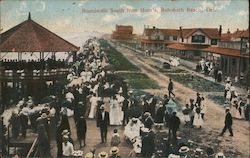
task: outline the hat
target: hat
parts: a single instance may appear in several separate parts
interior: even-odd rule
[[[142,127],[141,130],[143,132],[149,133],[147,132],[149,132],[149,128]]]
[[[229,76],[228,78],[227,76],[226,82],[230,82],[231,81]]]
[[[110,150],[110,154],[114,155],[112,154],[118,154],[119,152],[119,148],[115,146],[113,148],[112,146]]]
[[[200,156],[202,153],[202,149],[198,148],[195,149],[195,154],[196,156]]]
[[[87,152],[84,158],[94,158],[94,154],[92,152],[88,152],[88,154]]]
[[[98,158],[108,158],[108,154],[105,152],[103,151],[98,154]]]
[[[221,152],[220,152],[216,154],[215,158],[226,158],[224,154]]]
[[[46,113],[42,113],[41,118],[43,119],[48,117]]]
[[[182,146],[179,150],[179,153],[187,153],[189,150],[190,149],[186,146]]]
[[[62,131],[64,132],[61,133],[61,135],[69,135],[71,133],[66,129]]]
[[[37,122],[43,120],[43,118],[39,117],[36,119]]]
[[[69,136],[67,135],[63,135],[63,137],[61,138],[68,140],[69,138]]]
[[[101,105],[100,108],[102,110],[104,110],[104,105]]]
[[[146,117],[146,115],[150,116],[152,114],[148,112],[145,112],[144,114]]]
[[[178,155],[173,154],[169,154],[168,158],[180,158],[180,156]]]
[[[127,92],[130,93],[130,94],[134,92],[131,90]]]

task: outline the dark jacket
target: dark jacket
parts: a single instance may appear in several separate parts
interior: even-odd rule
[[[170,117],[169,124],[169,128],[172,130],[178,130],[180,125],[180,121],[179,117],[175,116],[176,115],[171,115]]]
[[[105,111],[104,119],[102,119],[102,115],[101,110],[99,113],[98,111],[97,120],[97,127],[103,128],[107,128],[109,124],[109,113]]]
[[[173,90],[173,83],[174,82],[170,81],[168,86],[168,90],[171,91]]]
[[[225,125],[228,126],[232,126],[232,124],[233,122],[231,113],[228,112],[226,115],[225,120]]]

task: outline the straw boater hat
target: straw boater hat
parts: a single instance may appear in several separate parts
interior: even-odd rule
[[[216,154],[215,158],[226,158],[224,154],[221,152],[220,152]]]
[[[98,158],[108,158],[108,154],[105,152],[103,151],[98,154]]]
[[[62,130],[64,131],[60,134],[64,136],[65,134],[66,136],[70,134],[70,132],[66,129],[64,130]]]
[[[186,146],[182,146],[179,150],[179,153],[187,153],[189,150],[190,149]]]
[[[149,128],[142,127],[141,130],[141,131],[146,133],[149,132]]]
[[[42,113],[41,118],[44,119],[48,117],[46,113]]]
[[[110,149],[110,154],[114,155],[119,153],[119,148],[115,146]]]
[[[94,158],[94,154],[92,152],[88,152],[88,154],[87,152],[84,158]]]
[[[171,154],[167,157],[170,158],[180,158],[180,156],[179,155]]]
[[[149,116],[152,115],[148,112],[145,112],[144,115],[145,116]]]

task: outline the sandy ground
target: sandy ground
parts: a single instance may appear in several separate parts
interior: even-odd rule
[[[249,122],[241,120],[234,119],[233,123],[233,127],[234,137],[229,137],[227,131],[222,138],[218,136],[220,133],[224,125],[225,112],[224,108],[217,104],[207,98],[206,97],[204,103],[206,107],[205,122],[203,127],[201,130],[197,129],[191,129],[181,128],[180,135],[187,136],[187,130],[189,131],[189,135],[191,139],[196,139],[200,141],[201,145],[206,147],[210,146],[216,151],[220,151],[224,152],[227,157],[238,158],[249,158],[250,154],[249,155],[250,148],[249,144],[250,138],[249,134],[250,130]],[[154,80],[160,85],[161,89],[157,90],[147,90],[148,92],[153,93],[158,95],[162,95],[166,94],[167,90],[166,88],[168,84],[169,78],[161,73],[157,70],[148,65],[151,61],[151,59],[128,49],[120,46],[116,46],[117,50],[121,52],[125,56],[134,64],[141,68],[142,72],[147,74],[150,78]],[[174,81],[174,93],[176,94],[176,98],[180,101],[183,106],[188,103],[190,98],[196,98],[196,93],[195,91],[180,84]]]

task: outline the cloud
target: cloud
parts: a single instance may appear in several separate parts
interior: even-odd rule
[[[36,8],[37,13],[38,12],[42,12],[46,9],[46,5],[44,1],[42,1],[36,0],[35,2]]]
[[[156,22],[160,19],[162,14],[161,13],[161,7],[156,4],[154,4],[150,7],[151,11],[149,12],[147,12],[143,13],[143,17],[144,17],[147,23],[152,22]]]
[[[224,0],[212,1],[214,2],[208,1],[207,0],[202,2],[200,7],[197,8],[203,10],[209,9],[218,10],[216,11],[221,10],[230,5],[231,1],[232,0]]]
[[[126,9],[134,9],[134,7],[130,5],[125,4],[121,4],[120,7]]]
[[[85,4],[83,3],[86,3],[86,1],[82,1],[77,5],[77,7],[81,7]]]
[[[28,11],[27,2],[25,1],[23,1],[19,3],[19,8],[16,9],[16,14],[19,15],[27,15]]]
[[[111,22],[119,19],[119,16],[115,15],[105,15],[102,19],[102,21],[107,22]]]
[[[246,10],[240,10],[238,13],[238,15],[242,16],[247,15],[248,15],[248,11]]]

